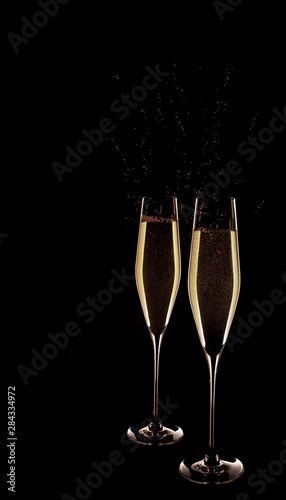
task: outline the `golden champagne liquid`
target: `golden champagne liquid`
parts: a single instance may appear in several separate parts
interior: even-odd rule
[[[189,296],[194,317],[202,346],[210,356],[216,356],[225,344],[236,307],[240,288],[240,273],[237,231],[228,229],[194,229],[193,234],[188,281]]]
[[[140,223],[136,262],[136,283],[146,322],[149,329],[154,335],[158,336],[164,332],[169,320],[175,300],[179,285],[181,272],[178,221],[171,219],[153,216],[142,216]]]

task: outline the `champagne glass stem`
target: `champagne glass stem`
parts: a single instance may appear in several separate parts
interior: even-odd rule
[[[210,378],[210,398],[209,421],[209,450],[205,461],[210,465],[218,463],[218,457],[215,448],[214,440],[215,434],[215,399],[216,381],[217,369],[220,355],[215,356],[211,356],[206,354],[207,359],[209,368]]]
[[[153,418],[151,424],[152,430],[156,431],[162,428],[162,424],[159,420],[158,411],[158,392],[159,370],[159,362],[161,343],[162,339],[162,335],[156,336],[152,334],[153,345],[154,349],[154,385],[153,408]]]

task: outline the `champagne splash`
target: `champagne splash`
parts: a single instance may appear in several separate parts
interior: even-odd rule
[[[157,89],[150,93],[142,104],[142,108],[135,110],[128,124],[128,131],[117,128],[109,140],[122,164],[123,180],[123,189],[128,207],[127,221],[138,220],[142,197],[149,194],[162,194],[178,196],[179,203],[190,203],[196,194],[203,194],[204,186],[211,181],[210,172],[218,173],[225,169],[226,164],[236,152],[228,152],[225,138],[231,115],[232,81],[236,71],[232,64],[219,68],[212,66],[197,66],[183,67],[174,62],[168,77]],[[231,189],[238,190],[246,183],[246,173],[232,181]],[[254,130],[260,117],[258,112],[253,118],[248,128],[250,132]],[[259,213],[261,202],[258,202],[255,213]],[[112,78],[119,80],[118,74]]]

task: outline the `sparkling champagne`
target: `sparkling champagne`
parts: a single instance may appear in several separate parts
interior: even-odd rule
[[[160,336],[164,332],[169,320],[175,300],[179,285],[181,272],[178,221],[170,218],[165,218],[158,216],[143,216],[141,218],[139,232],[136,263],[136,281],[139,295],[146,322],[150,332],[156,336]]]
[[[193,313],[202,346],[210,356],[216,356],[220,352],[226,341],[237,303],[240,285],[240,275],[237,231],[228,229],[201,229],[193,230],[193,235],[188,283],[190,300]]]

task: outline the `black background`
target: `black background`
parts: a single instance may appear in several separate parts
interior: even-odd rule
[[[278,459],[285,439],[284,384],[284,305],[276,305],[273,314],[242,343],[225,349],[219,367],[217,401],[217,442],[222,454],[238,456],[245,464],[245,473],[239,481],[213,489],[187,483],[177,471],[183,457],[203,458],[208,441],[208,371],[189,305],[186,282],[192,228],[180,214],[182,265],[181,285],[162,347],[160,370],[160,399],[177,405],[170,418],[185,430],[185,438],[174,446],[158,448],[138,447],[125,439],[126,429],[151,414],[153,384],[153,349],[141,309],[134,279],[88,324],[75,312],[79,304],[108,286],[113,270],[133,275],[138,231],[138,208],[141,196],[168,186],[171,194],[177,194],[179,204],[192,205],[193,192],[182,189],[185,181],[177,175],[183,152],[193,161],[192,172],[200,165],[206,124],[216,123],[210,119],[216,106],[217,88],[222,88],[227,68],[231,68],[231,82],[223,93],[228,110],[221,114],[219,162],[209,148],[210,170],[224,169],[228,160],[237,159],[242,166],[241,183],[231,182],[224,192],[237,198],[242,284],[236,315],[246,319],[255,308],[253,302],[268,299],[274,289],[286,290],[281,276],[285,273],[285,131],[275,134],[272,142],[249,163],[237,153],[238,144],[268,126],[275,106],[281,112],[285,103],[285,62],[281,6],[274,2],[269,5],[245,0],[220,21],[212,2],[200,2],[187,8],[185,4],[163,6],[79,3],[71,0],[26,44],[21,44],[17,55],[7,37],[8,32],[21,33],[23,15],[30,19],[40,9],[35,1],[10,2],[5,15],[2,100],[4,110],[2,135],[0,267],[1,271],[2,404],[4,421],[1,431],[2,466],[1,489],[6,492],[7,457],[5,416],[7,387],[16,385],[16,494],[10,493],[11,498],[61,498],[64,493],[76,498],[76,477],[84,480],[93,469],[92,462],[103,463],[115,449],[125,458],[88,498],[119,494],[131,499],[137,494],[213,496],[237,500],[243,491],[252,499],[275,498],[283,483],[282,473],[259,494],[259,488],[248,484],[249,477]],[[50,164],[54,161],[64,162],[66,145],[73,147],[83,138],[81,130],[96,128],[105,117],[111,118],[116,128],[71,174],[66,173],[60,184]],[[48,341],[47,334],[62,331],[68,321],[76,321],[82,331],[36,376],[31,375],[26,386],[17,369],[21,364],[31,368],[32,348],[41,353]],[[157,64],[170,75],[123,120],[110,111],[111,103],[142,83],[148,65],[154,69]],[[142,174],[141,109],[147,114],[152,131],[147,136],[151,175]],[[190,188],[206,184],[202,173],[189,177]],[[183,118],[186,134],[183,140],[177,122]],[[156,119],[160,103],[163,120]],[[235,336],[236,320],[231,331]]]

